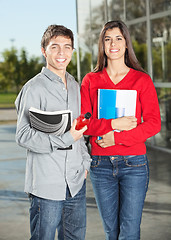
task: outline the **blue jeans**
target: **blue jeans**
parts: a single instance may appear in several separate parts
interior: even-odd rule
[[[135,156],[93,156],[90,171],[90,175],[97,204],[103,224],[106,238],[106,240],[140,240],[140,227],[141,221],[144,202],[146,194],[148,188],[149,176],[148,160],[146,155],[139,155]]]
[[[31,205],[30,210],[30,222],[31,240],[54,240],[55,238],[56,228],[58,231],[58,240],[84,240],[86,231],[86,179],[82,188],[72,199],[69,190],[67,187],[66,200],[61,201],[57,201],[40,198],[30,194]]]

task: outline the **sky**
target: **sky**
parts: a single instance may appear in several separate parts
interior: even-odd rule
[[[43,0],[0,0],[0,27],[1,31],[0,38],[0,56],[5,49],[9,49],[13,46],[20,51],[22,47],[26,50],[29,56],[41,56],[41,49],[40,44],[42,36],[47,27],[52,24],[56,24],[63,25],[72,30],[76,40],[76,5],[75,0],[49,0],[51,1]]]

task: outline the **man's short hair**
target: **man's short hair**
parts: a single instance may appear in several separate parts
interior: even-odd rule
[[[74,39],[73,32],[69,29],[65,27],[62,25],[52,25],[48,26],[48,27],[44,33],[42,37],[41,44],[41,48],[42,46],[45,50],[50,41],[53,37],[63,36],[67,38],[70,38],[72,43],[72,48],[74,48]]]

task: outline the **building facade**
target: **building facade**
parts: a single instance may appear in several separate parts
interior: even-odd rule
[[[77,67],[77,77],[80,82],[86,73],[93,70],[96,64],[98,48],[98,42],[99,34],[104,24],[108,21],[120,19],[125,22],[129,29],[132,39],[133,46],[137,57],[143,67],[150,75],[154,82],[158,96],[160,106],[162,125],[160,133],[153,137],[148,139],[147,143],[155,147],[164,149],[171,152],[171,0],[76,0],[77,16],[77,31],[78,35],[77,42]]]

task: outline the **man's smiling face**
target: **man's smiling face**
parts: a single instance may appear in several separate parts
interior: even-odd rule
[[[52,38],[46,48],[47,49],[42,48],[42,52],[44,56],[46,59],[47,64],[47,68],[53,72],[58,75],[59,71],[61,72],[66,71],[66,68],[71,60],[73,51],[71,39],[67,37],[63,36],[58,36]]]

